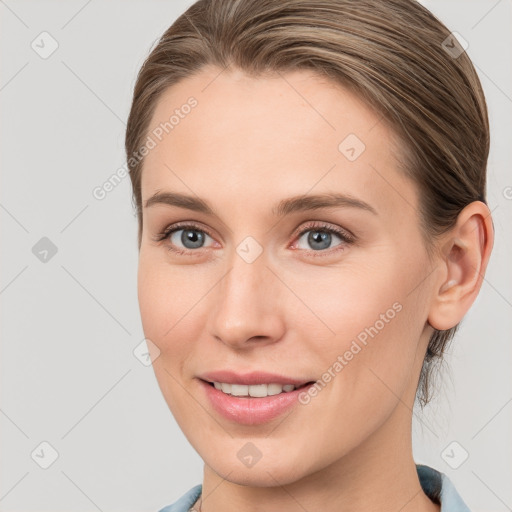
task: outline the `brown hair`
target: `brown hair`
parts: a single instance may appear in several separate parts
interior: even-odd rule
[[[168,87],[198,72],[206,65],[237,68],[252,76],[303,69],[313,71],[354,92],[380,115],[401,141],[401,159],[403,170],[415,183],[420,193],[420,218],[429,256],[437,237],[453,226],[461,210],[476,199],[485,203],[486,169],[489,147],[489,127],[486,103],[479,79],[469,57],[443,23],[419,3],[410,0],[199,0],[174,22],[158,41],[138,73],[126,133],[126,153],[139,225],[138,244],[140,249],[142,233],[141,175],[144,159],[135,157],[145,141],[156,103]],[[457,325],[445,331],[435,330],[429,342],[418,384],[419,400],[422,407],[429,402],[431,394],[429,382],[436,362],[441,362],[445,348],[457,330]]]

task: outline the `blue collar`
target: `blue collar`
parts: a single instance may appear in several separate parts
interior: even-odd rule
[[[468,507],[461,497],[448,477],[444,474],[431,467],[424,465],[416,464],[417,471],[421,486],[426,495],[435,503],[440,505],[441,512],[470,512]]]

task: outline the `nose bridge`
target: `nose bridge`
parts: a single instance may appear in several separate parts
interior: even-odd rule
[[[254,243],[249,240],[241,243],[233,253],[229,263],[229,270],[222,279],[213,297],[214,305],[211,311],[211,334],[218,339],[235,347],[242,347],[251,339],[257,337],[260,342],[264,340],[272,341],[281,337],[283,325],[282,311],[279,306],[279,282],[268,268],[265,256],[261,250],[256,256]]]

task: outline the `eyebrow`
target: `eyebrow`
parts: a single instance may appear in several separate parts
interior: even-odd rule
[[[273,215],[280,217],[299,211],[307,211],[325,208],[350,207],[361,209],[370,212],[375,215],[378,215],[377,211],[369,204],[359,199],[349,195],[330,193],[325,194],[307,195],[296,196],[284,199],[274,206],[272,210]],[[157,192],[145,201],[144,208],[148,208],[154,205],[161,204],[179,207],[202,213],[209,215],[217,215],[213,208],[204,200],[200,198],[179,193],[169,192]]]

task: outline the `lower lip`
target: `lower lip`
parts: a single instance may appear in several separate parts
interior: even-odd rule
[[[283,392],[279,394],[260,398],[254,397],[238,397],[226,394],[216,388],[208,383],[200,379],[200,383],[204,389],[215,411],[227,419],[243,425],[255,425],[268,422],[276,418],[292,407],[298,404],[298,397],[300,393],[307,391],[314,383],[307,385],[289,392]]]

